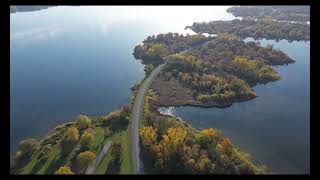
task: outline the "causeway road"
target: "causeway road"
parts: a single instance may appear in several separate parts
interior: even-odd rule
[[[144,102],[144,100],[145,94],[149,87],[153,79],[158,75],[161,70],[165,65],[166,64],[162,64],[157,66],[143,82],[140,86],[139,88],[135,99],[131,117],[131,123],[132,121],[131,129],[132,155],[133,165],[133,169],[135,174],[139,174],[143,173],[142,162],[140,158],[140,153],[139,136],[139,132],[140,118]]]

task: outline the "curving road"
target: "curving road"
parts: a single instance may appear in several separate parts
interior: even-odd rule
[[[139,122],[143,106],[145,94],[154,77],[156,77],[164,66],[166,65],[164,64],[160,64],[162,65],[157,66],[143,82],[140,87],[137,93],[137,95],[134,102],[131,119],[132,124],[131,129],[132,154],[133,166],[134,173],[139,174],[143,172],[142,163],[140,159],[140,155],[139,134],[139,126],[140,122]]]
[[[140,87],[137,93],[134,104],[132,112],[131,120],[132,124],[131,129],[131,135],[132,151],[132,155],[133,167],[134,173],[138,174],[143,173],[143,165],[141,160],[140,159],[140,151],[139,136],[139,132],[140,118],[144,102],[144,98],[145,94],[149,87],[149,86],[156,75],[160,74],[159,73],[166,64],[167,62],[165,63],[157,66],[143,82]],[[190,48],[188,49],[180,52],[180,54],[185,53],[195,48]],[[200,44],[195,47],[201,47],[204,43]]]

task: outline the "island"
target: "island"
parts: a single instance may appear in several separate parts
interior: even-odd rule
[[[216,34],[219,32],[231,33],[238,36],[245,38],[246,37],[251,37],[255,39],[265,38],[266,39],[272,39],[279,40],[286,39],[290,41],[296,40],[297,41],[306,40],[304,41],[310,40],[310,24],[302,24],[286,22],[278,22],[271,19],[252,20],[244,19],[242,20],[236,19],[229,21],[212,21],[207,23],[205,22],[199,23],[195,22],[192,26],[186,26],[186,28],[189,28],[197,33],[201,33]]]
[[[266,18],[270,18],[279,21],[288,21],[292,22],[305,23],[310,21],[310,6],[235,6],[227,9],[227,12],[232,14],[237,17],[242,17],[247,19],[250,18],[261,19]]]
[[[155,36],[150,36],[143,41],[143,45],[136,46],[134,50],[134,55],[136,59],[141,59],[147,73],[160,63],[166,63],[165,67],[158,77],[152,82],[151,87],[159,98],[155,101],[158,106],[176,106],[187,105],[209,107],[225,107],[230,105],[235,102],[239,102],[249,100],[258,96],[251,88],[257,84],[263,84],[281,79],[272,65],[282,65],[295,62],[282,51],[273,48],[273,46],[261,47],[257,42],[245,42],[235,35],[226,33],[220,33],[215,37],[207,37],[202,34],[188,35],[185,36],[174,33],[168,33]]]

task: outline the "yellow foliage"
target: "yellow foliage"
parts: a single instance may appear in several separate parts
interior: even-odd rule
[[[219,39],[231,41],[229,40],[238,40],[241,38],[237,36],[236,35],[222,32],[218,32],[217,36],[218,38]]]
[[[210,137],[210,138],[214,137],[219,136],[219,132],[216,130],[212,128],[206,128],[208,129],[204,129],[200,132],[200,136],[201,135],[205,137]]]
[[[82,136],[81,143],[82,146],[89,147],[91,144],[93,140],[93,134],[91,132],[87,131],[86,130]]]
[[[72,126],[73,127],[69,127],[67,133],[68,137],[70,140],[76,142],[74,141],[78,141],[79,136],[79,132],[77,128]]]
[[[170,128],[167,130],[167,134],[163,136],[162,146],[164,151],[164,154],[168,157],[173,154],[173,153],[177,151],[177,149],[181,147],[184,141],[187,134],[187,132],[183,129],[179,127],[180,128]]]
[[[114,111],[110,113],[109,113],[107,117],[107,121],[112,120],[120,119],[120,111]]]
[[[70,167],[66,166],[63,166],[59,168],[55,173],[56,174],[75,174],[71,171]]]
[[[80,129],[84,129],[89,127],[91,123],[91,120],[88,116],[80,114],[78,117],[78,124]]]
[[[209,172],[212,168],[212,164],[210,159],[206,156],[201,156],[197,161],[197,163],[195,165],[197,171],[200,172]]]
[[[157,134],[156,129],[155,129],[151,126],[146,126],[140,129],[140,135],[142,142],[145,146],[149,146],[149,147],[153,145],[155,143],[157,136]]]
[[[81,153],[77,156],[77,162],[80,169],[84,169],[88,167],[91,164],[89,163],[93,163],[96,157],[95,153],[94,153],[90,151],[86,151]]]
[[[154,57],[158,55],[161,57],[163,57],[169,54],[169,52],[165,47],[164,45],[160,44],[155,44],[153,45],[148,49],[147,54],[152,57]]]

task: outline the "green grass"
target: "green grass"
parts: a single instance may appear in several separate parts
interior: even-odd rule
[[[20,172],[22,173],[20,174],[30,174],[30,173],[35,165],[38,163],[38,159],[40,152],[39,150],[32,158],[31,161],[22,168],[21,168]]]
[[[93,130],[93,140],[91,145],[91,149],[94,153],[98,154],[100,151],[103,145],[104,137],[104,128],[100,127],[95,127]]]
[[[119,137],[119,142],[121,143],[122,147],[122,155],[121,153],[122,159],[122,163],[120,171],[120,174],[129,174],[133,173],[132,162],[132,153],[131,142],[129,134],[131,130],[131,128],[128,129],[124,131],[122,131]],[[132,126],[127,126],[130,127]]]
[[[39,174],[49,174],[53,173],[59,168],[61,164],[62,166],[62,159],[60,158],[60,154],[61,150],[58,143],[52,147],[52,151],[49,157],[46,162],[42,165],[41,169],[36,173]]]
[[[121,143],[122,150],[121,157],[122,162],[121,165],[119,174],[131,174],[133,173],[132,164],[132,156],[130,138],[129,134],[131,130],[129,124],[128,129],[118,132],[112,135],[110,138],[112,141],[112,143],[117,142]],[[96,168],[94,172],[94,174],[105,174],[105,172],[111,159],[112,160],[110,148],[109,150],[105,156],[103,158],[100,163]]]
[[[107,139],[105,139],[104,132],[104,128],[99,126],[92,128],[93,135],[94,135],[90,150],[98,155],[102,149],[105,142],[110,139],[114,142],[120,142],[122,147],[122,152],[121,156],[122,162],[119,173],[126,174],[133,173],[132,164],[132,155],[130,134],[131,130],[131,122],[127,129],[117,132]],[[69,162],[70,160],[60,157],[61,151],[59,146],[59,142],[52,147],[52,151],[47,159],[40,158],[40,151],[36,152],[32,157],[28,163],[20,169],[20,174],[53,174],[60,166],[64,165],[67,161]],[[93,174],[104,174],[111,159],[111,151],[108,151],[106,155],[103,158],[100,163],[95,170]]]
[[[59,144],[55,144],[52,148],[52,151],[48,159],[44,160],[40,158],[39,157],[40,151],[38,152],[34,155],[29,163],[21,169],[21,174],[47,174],[54,173],[56,169],[61,163],[60,155],[60,151]]]
[[[105,174],[105,172],[109,163],[109,162],[111,159],[111,153],[110,148],[107,153],[103,158],[99,164],[96,168],[94,172],[94,174]],[[110,138],[107,138],[105,142],[108,140],[110,140]]]

